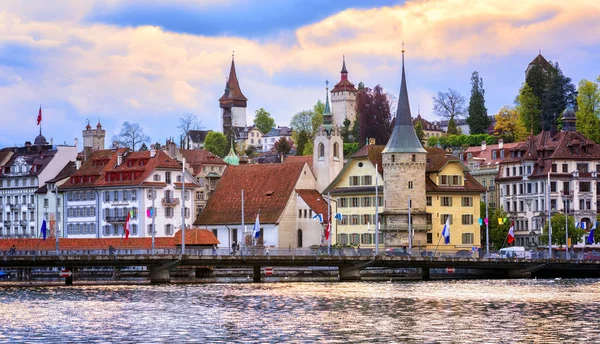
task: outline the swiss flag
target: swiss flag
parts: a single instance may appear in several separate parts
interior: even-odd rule
[[[514,241],[514,222],[515,221],[511,222],[511,226],[509,230],[507,240],[508,244],[512,244]]]
[[[329,240],[330,232],[330,222],[328,222],[325,232],[325,240]]]
[[[40,124],[42,120],[42,113],[41,106],[40,106],[37,118],[37,125],[41,125]]]

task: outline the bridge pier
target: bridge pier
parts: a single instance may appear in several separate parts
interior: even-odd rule
[[[422,270],[422,280],[429,280],[430,278],[430,268],[423,267]]]
[[[70,270],[71,271],[71,275],[70,276],[65,278],[65,285],[68,286],[72,286],[73,284],[74,276],[76,272],[76,269],[73,267],[67,267],[66,269]]]
[[[121,268],[119,267],[113,267],[113,271],[112,278],[114,280],[120,280],[121,278]]]
[[[151,284],[163,284],[170,283],[170,269],[162,266],[151,266],[150,268],[149,266],[150,274],[150,280]]]
[[[341,266],[337,269],[339,269],[339,280],[342,281],[360,281],[361,279],[360,271],[361,271],[360,267],[354,266]]]
[[[261,281],[261,274],[260,276],[261,270],[261,266],[253,266],[253,282],[260,283]]]

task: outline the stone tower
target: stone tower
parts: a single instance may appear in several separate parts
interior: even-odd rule
[[[105,149],[105,138],[106,134],[101,125],[99,121],[97,125],[95,130],[90,125],[89,120],[86,128],[82,131],[83,141],[83,146],[84,150],[87,148],[92,150],[92,151]]]
[[[330,109],[328,95],[328,88],[326,88],[326,101],[323,116],[324,121],[315,136],[313,144],[313,169],[316,179],[317,190],[321,192],[331,183],[340,172],[343,166],[343,141],[339,127],[333,123],[333,117]]]
[[[222,122],[223,134],[230,138],[236,139],[240,131],[244,131],[247,125],[246,118],[247,99],[243,94],[240,88],[235,68],[234,58],[232,54],[232,59],[229,76],[226,81],[226,84],[223,96],[219,100],[220,107],[222,110]]]
[[[355,108],[357,88],[348,80],[348,72],[345,63],[345,55],[343,58],[343,63],[341,73],[341,78],[331,91],[331,97],[333,117],[333,124],[343,128],[344,124],[344,121],[347,117],[351,122],[350,129],[356,120],[356,112]]]
[[[427,153],[417,136],[412,123],[404,69],[404,49],[402,54],[402,72],[401,85],[395,122],[392,134],[386,146],[382,152],[382,158],[384,182],[384,206],[382,232],[386,246],[408,246],[408,209],[410,196],[412,227],[414,234],[413,243],[426,244],[427,221],[426,204],[426,191],[425,178]]]

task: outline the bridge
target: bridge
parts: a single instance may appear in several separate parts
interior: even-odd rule
[[[170,283],[170,270],[178,268],[219,267],[251,267],[253,271],[253,282],[261,282],[261,271],[263,267],[338,267],[340,281],[361,280],[361,270],[368,268],[420,268],[422,279],[430,279],[430,269],[468,269],[483,277],[525,278],[537,276],[568,277],[600,277],[600,260],[564,259],[532,259],[480,258],[443,256],[439,257],[362,255],[334,255],[318,253],[312,251],[278,250],[271,254],[263,252],[239,252],[233,254],[207,250],[186,250],[185,255],[176,249],[151,252],[147,250],[129,250],[117,253],[112,251],[103,250],[71,251],[13,252],[0,258],[0,269],[15,269],[24,271],[34,268],[64,268],[76,275],[78,269],[94,267],[111,267],[118,270],[127,267],[146,267],[149,271],[150,283]],[[70,286],[73,282],[73,274],[65,279],[65,283]]]

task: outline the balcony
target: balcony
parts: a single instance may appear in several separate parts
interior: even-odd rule
[[[3,222],[5,227],[9,227],[11,226],[11,222],[10,220],[6,220]]]
[[[33,203],[29,203],[28,205],[27,203],[27,208],[31,210],[35,209],[35,204]]]
[[[573,196],[574,194],[574,190],[562,190],[561,193],[562,196]]]
[[[162,198],[162,205],[170,206],[174,206],[179,204],[179,198]]]
[[[21,227],[25,227],[27,226],[29,221],[25,220],[21,220],[19,223]]]
[[[126,221],[127,216],[106,216],[105,219],[106,222],[113,223],[125,223]]]
[[[8,203],[5,205],[11,209],[11,210],[15,210],[17,208],[17,204],[13,203]]]

